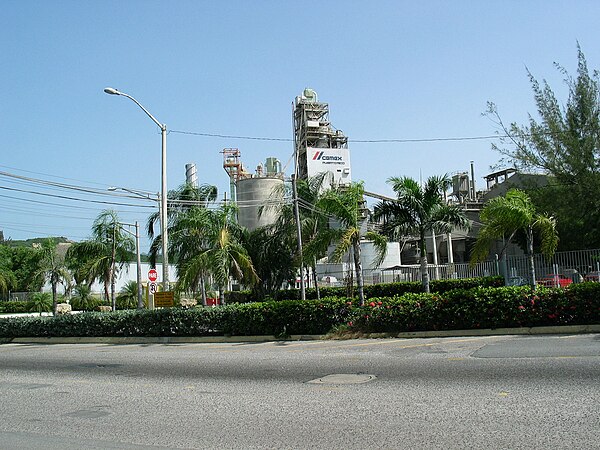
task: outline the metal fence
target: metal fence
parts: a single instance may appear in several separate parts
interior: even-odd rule
[[[558,252],[550,259],[547,259],[540,254],[534,255],[534,266],[537,279],[560,274],[573,279],[573,281],[581,281],[581,278],[592,271],[600,270],[600,250],[578,250],[580,251]],[[530,278],[529,267],[529,261],[527,256],[508,256],[506,259],[506,272],[508,277],[521,277],[527,280]]]
[[[521,277],[525,282],[530,282],[529,261],[526,255],[520,256],[508,256],[503,259],[482,262],[472,266],[468,263],[457,263],[437,265],[429,264],[427,268],[430,280],[471,278],[478,277],[501,275],[511,278]],[[584,276],[592,271],[600,270],[600,249],[562,252],[557,252],[550,260],[539,254],[533,255],[537,280],[560,273],[576,282],[582,281]],[[364,285],[383,283],[411,281],[421,281],[420,265],[399,265],[390,268],[382,269],[363,269]],[[325,282],[321,280],[319,284],[325,286],[342,285],[351,282],[356,283],[353,268],[349,263],[343,270],[338,264],[335,270],[327,270],[327,276],[336,278],[336,282]]]

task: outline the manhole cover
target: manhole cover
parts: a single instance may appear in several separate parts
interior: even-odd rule
[[[376,376],[367,374],[332,374],[323,377],[308,381],[308,383],[317,384],[355,384],[366,383],[376,379]]]

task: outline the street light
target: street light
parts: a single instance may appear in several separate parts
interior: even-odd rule
[[[112,95],[116,95],[123,96],[129,99],[139,106],[161,130],[162,140],[162,159],[161,182],[161,202],[160,215],[161,219],[162,251],[163,261],[162,265],[163,279],[163,290],[168,292],[169,288],[168,261],[168,251],[167,210],[167,191],[166,168],[166,142],[167,128],[166,124],[162,124],[142,105],[133,97],[108,86],[103,92]]]

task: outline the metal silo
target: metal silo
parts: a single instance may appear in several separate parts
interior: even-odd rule
[[[273,207],[264,209],[262,214],[259,218],[259,210],[260,206],[267,205],[279,206],[283,200],[284,189],[283,188],[283,179],[279,176],[253,176],[239,179],[236,184],[236,197],[238,208],[238,223],[250,230],[274,223],[277,217],[277,209]]]

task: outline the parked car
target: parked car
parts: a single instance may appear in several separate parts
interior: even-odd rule
[[[585,281],[600,282],[600,271],[591,271],[593,272],[589,272],[585,277]]]
[[[549,287],[566,287],[572,284],[572,279],[560,274],[557,275],[550,275],[543,278],[537,281],[538,285]]]
[[[514,277],[510,277],[507,281],[507,286],[525,286],[529,284],[528,280],[525,278],[521,276],[512,276]]]

